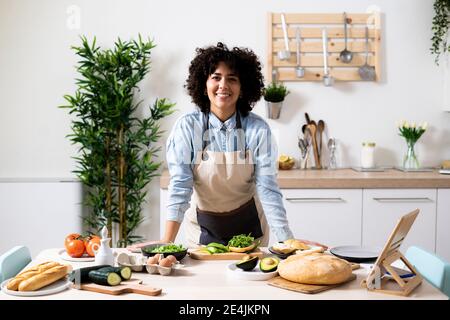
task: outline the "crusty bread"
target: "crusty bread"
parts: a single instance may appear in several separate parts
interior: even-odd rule
[[[325,285],[338,284],[348,280],[352,273],[351,264],[344,260],[330,255],[319,253],[310,253],[312,254],[298,255],[293,255],[280,262],[278,269],[279,275],[283,278],[298,283],[318,285]]]
[[[285,243],[283,243],[277,242],[279,243],[275,243],[272,247],[272,251],[273,250],[280,253],[287,254],[291,253],[296,250],[296,249]]]
[[[60,265],[58,262],[50,261],[48,261],[26,269],[25,270],[21,272],[9,281],[7,285],[7,289],[10,290],[17,291],[19,286],[21,282],[39,274],[42,273],[47,270]]]
[[[311,247],[304,243],[299,240],[295,239],[287,239],[289,240],[285,240],[284,243],[289,246],[295,250],[304,250],[311,249],[309,248]]]
[[[35,275],[19,283],[18,291],[34,291],[46,286],[57,281],[57,280],[61,279],[66,276],[70,269],[67,265],[58,265],[43,272],[37,275]]]

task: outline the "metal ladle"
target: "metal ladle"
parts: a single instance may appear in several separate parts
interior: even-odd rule
[[[297,78],[301,78],[304,77],[305,71],[303,67],[301,67],[300,62],[300,28],[297,27],[296,32],[296,55],[297,61],[296,74]]]
[[[278,52],[278,56],[280,60],[289,60],[290,56],[289,42],[288,37],[287,28],[284,14],[281,14],[282,27],[283,31],[285,46],[285,50],[281,50]]]
[[[365,32],[365,38],[366,43],[365,48],[365,64],[358,69],[358,72],[362,80],[371,81],[375,80],[376,76],[375,69],[374,67],[369,65],[368,62],[368,28],[366,25]]]
[[[347,49],[347,17],[345,11],[344,14],[344,31],[345,47],[343,51],[341,51],[340,56],[340,60],[344,63],[349,63],[351,62],[353,57],[353,53]]]

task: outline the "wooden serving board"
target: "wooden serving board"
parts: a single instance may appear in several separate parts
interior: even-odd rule
[[[146,295],[151,296],[156,296],[161,294],[162,290],[161,288],[155,288],[141,284],[142,280],[138,281],[123,282],[116,286],[107,286],[90,283],[82,284],[78,287],[75,287],[78,289],[114,295],[119,295],[125,293],[134,293]]]
[[[232,252],[222,253],[210,254],[199,251],[202,249],[197,249],[189,250],[188,253],[191,258],[198,260],[240,260],[245,256],[247,255],[252,256],[257,256],[261,258],[264,254],[259,248],[258,248],[253,251],[254,252],[246,253],[240,253]]]
[[[315,285],[303,284],[290,281],[285,279],[280,276],[278,276],[268,280],[268,284],[276,287],[293,291],[309,294],[313,294],[328,290],[339,286],[356,279],[356,275],[352,274],[349,279],[345,282],[339,284],[333,285]]]

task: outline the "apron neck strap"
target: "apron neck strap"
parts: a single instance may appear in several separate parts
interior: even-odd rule
[[[242,159],[246,157],[245,146],[245,135],[244,130],[240,130],[242,129],[241,118],[239,111],[236,108],[236,127],[238,136],[237,138],[238,148],[241,152],[240,153],[241,160]],[[205,133],[209,134],[208,135],[208,141],[210,141],[209,136],[210,138],[209,129],[209,112],[205,113],[203,113],[203,117],[204,121],[203,122],[202,145],[202,159],[204,159],[205,151],[207,145],[205,137]]]

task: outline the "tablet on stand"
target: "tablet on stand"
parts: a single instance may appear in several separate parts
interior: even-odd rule
[[[422,281],[422,277],[399,250],[400,247],[419,213],[419,208],[400,218],[382,250],[369,274],[366,279],[362,281],[361,285],[371,291],[397,295],[408,296]],[[401,273],[405,271],[391,265],[400,259],[409,270],[411,276],[403,277]],[[396,284],[393,289],[387,287],[393,280]]]

